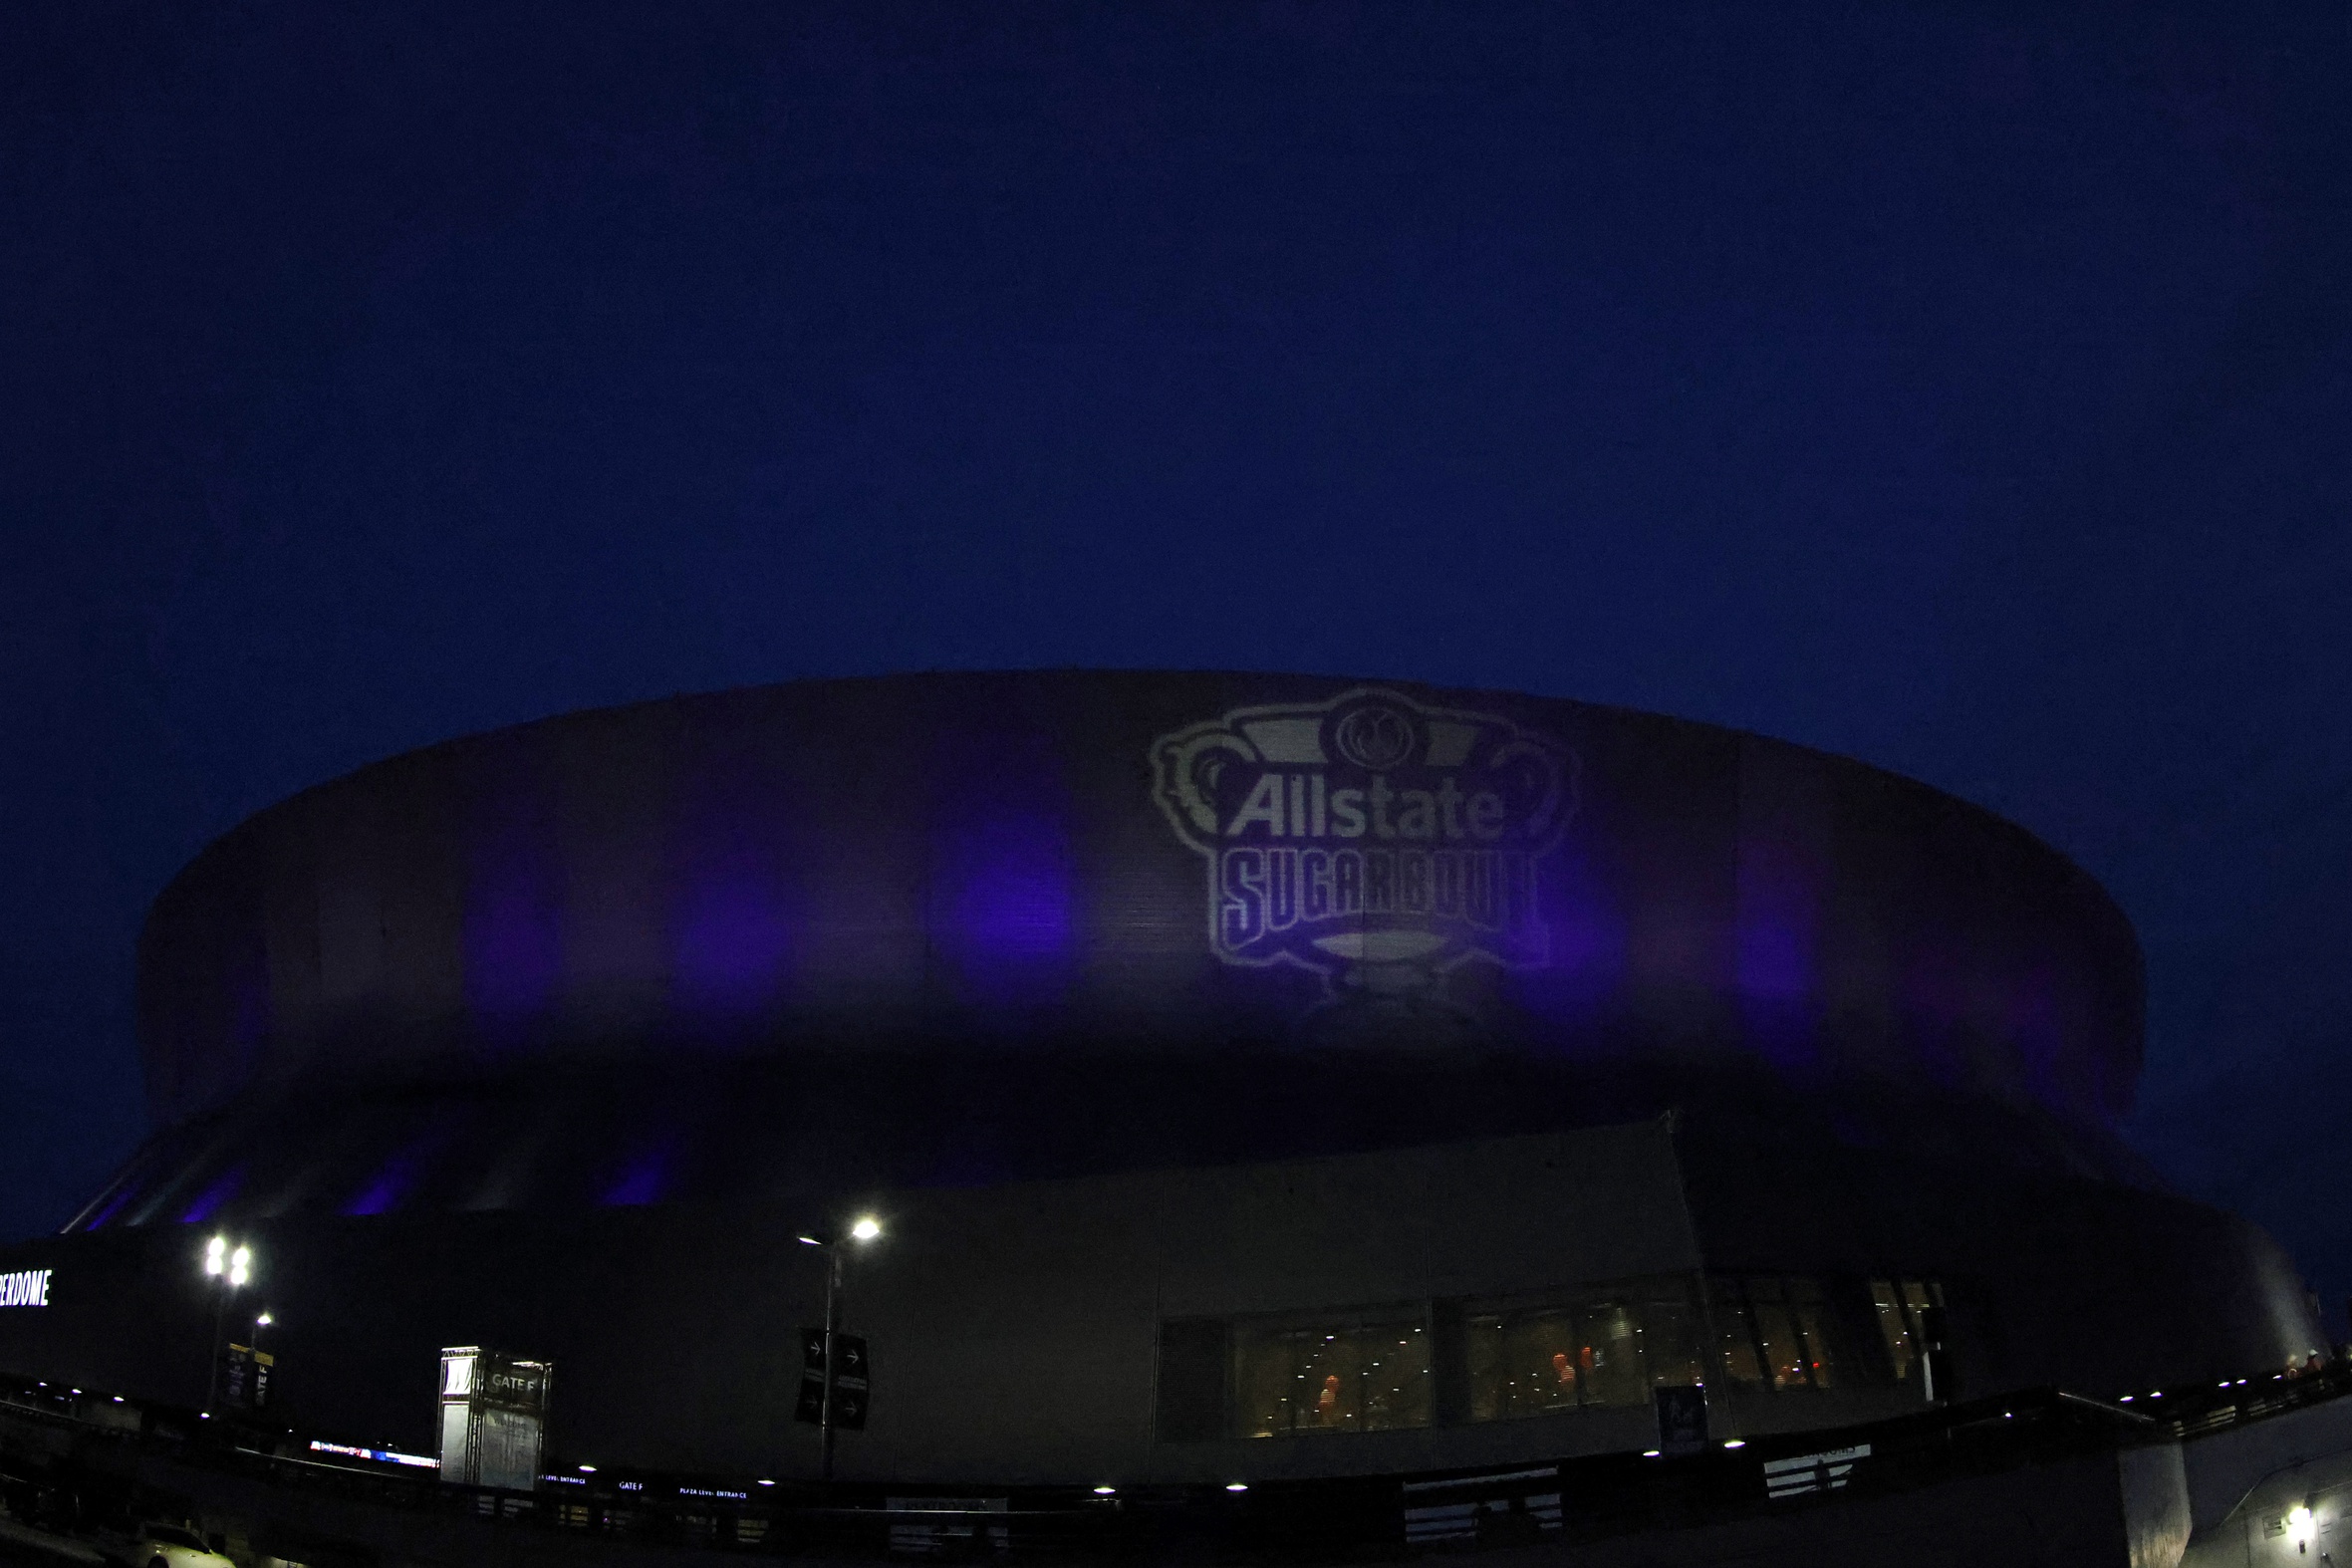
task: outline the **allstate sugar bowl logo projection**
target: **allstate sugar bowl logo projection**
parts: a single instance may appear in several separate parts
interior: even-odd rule
[[[1296,964],[1385,990],[1410,988],[1469,959],[1527,968],[1548,963],[1551,943],[1536,894],[1536,864],[1555,847],[1576,803],[1576,761],[1566,748],[1494,714],[1425,707],[1402,693],[1364,687],[1318,704],[1248,707],[1157,740],[1152,747],[1156,797],[1180,838],[1206,861],[1207,922],[1213,951],[1225,962],[1242,965]]]

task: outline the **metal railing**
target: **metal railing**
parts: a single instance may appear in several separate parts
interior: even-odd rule
[[[0,1379],[0,1480],[13,1500],[33,1488],[83,1485],[134,1455],[166,1459],[182,1473],[231,1475],[368,1507],[477,1519],[498,1528],[578,1533],[720,1551],[871,1558],[1090,1554],[1212,1558],[1390,1556],[1554,1539],[1582,1540],[1814,1507],[2133,1445],[2194,1438],[2352,1393],[2352,1369],[2340,1364],[2298,1378],[2267,1375],[2105,1402],[2044,1388],[1870,1423],[1715,1443],[1686,1456],[1610,1452],[1463,1470],[1215,1485],[998,1486],[915,1481],[843,1484],[611,1469],[549,1478],[534,1493],[443,1483],[431,1471],[311,1456],[308,1435],[101,1394]],[[5,1441],[7,1426],[48,1432],[43,1441]],[[90,1511],[79,1497],[65,1515]],[[111,1451],[113,1465],[85,1462]]]

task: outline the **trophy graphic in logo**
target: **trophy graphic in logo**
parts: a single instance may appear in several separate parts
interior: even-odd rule
[[[1447,969],[1475,958],[1514,968],[1548,964],[1551,940],[1537,900],[1535,866],[1556,844],[1576,805],[1577,760],[1565,747],[1497,715],[1427,707],[1398,692],[1367,686],[1316,704],[1245,707],[1157,740],[1151,748],[1156,798],[1179,837],[1205,860],[1209,941],[1220,960],[1239,965],[1295,964],[1387,992],[1424,988]]]

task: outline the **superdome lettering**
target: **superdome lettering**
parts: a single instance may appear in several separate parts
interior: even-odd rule
[[[1519,968],[1549,962],[1549,936],[1536,900],[1535,864],[1552,849],[1575,806],[1576,760],[1564,747],[1493,714],[1427,708],[1396,691],[1362,687],[1320,704],[1245,708],[1158,740],[1152,747],[1156,797],[1179,837],[1207,861],[1209,939],[1220,959],[1241,964],[1297,963],[1326,972],[1362,963],[1441,969],[1473,956]]]
[[[41,1269],[0,1274],[0,1307],[45,1307],[49,1305],[49,1292],[52,1270]]]

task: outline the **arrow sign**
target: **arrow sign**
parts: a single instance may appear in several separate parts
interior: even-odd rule
[[[835,1335],[832,1423],[836,1429],[863,1430],[870,1401],[869,1386],[870,1359],[866,1341],[860,1336],[839,1333]],[[804,1371],[794,1413],[796,1421],[817,1425],[824,1423],[824,1391],[825,1335],[823,1329],[803,1329]]]
[[[837,1423],[840,1417],[840,1403],[845,1392],[864,1393],[868,1385],[869,1362],[867,1345],[862,1337],[837,1333],[835,1337],[834,1380]]]

